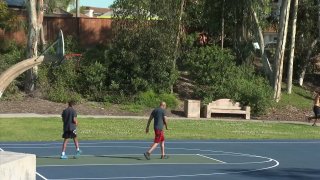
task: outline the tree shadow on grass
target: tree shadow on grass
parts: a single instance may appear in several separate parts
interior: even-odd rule
[[[184,111],[171,110],[172,115],[173,114],[181,117],[185,117],[185,115]]]
[[[297,92],[296,94],[304,98],[309,100],[313,100],[313,98],[309,96],[307,96],[301,93]]]

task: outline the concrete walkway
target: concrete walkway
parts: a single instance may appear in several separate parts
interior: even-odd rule
[[[198,120],[207,121],[211,120],[218,121],[232,122],[236,121],[253,122],[276,123],[298,124],[312,125],[308,122],[292,121],[280,121],[260,120],[256,120],[252,119],[248,120],[244,119],[237,119],[217,118],[196,118],[176,117],[169,117],[169,120]],[[0,118],[51,118],[56,117],[54,118],[59,118],[62,116],[59,114],[46,114],[26,113],[9,113],[7,114],[0,114]],[[87,118],[108,119],[147,119],[150,117],[146,116],[118,116],[98,115],[80,115],[77,117],[82,118]]]

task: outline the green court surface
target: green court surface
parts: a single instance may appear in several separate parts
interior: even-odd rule
[[[75,166],[104,165],[137,165],[142,164],[140,165],[151,164],[218,164],[222,162],[211,157],[199,154],[175,154],[169,155],[169,159],[161,159],[159,154],[151,156],[151,160],[146,160],[142,154],[121,154],[117,155],[98,155],[100,156],[92,155],[84,155],[76,159],[70,154],[69,159],[61,160],[59,156],[47,156],[37,157],[37,167],[50,166]]]

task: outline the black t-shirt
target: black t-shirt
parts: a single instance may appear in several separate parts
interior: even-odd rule
[[[154,120],[154,129],[161,130],[163,129],[164,123],[164,118],[166,115],[165,110],[161,108],[157,108],[155,109],[154,109],[151,115],[153,116]]]
[[[69,107],[64,110],[63,110],[62,114],[63,124],[63,130],[66,131],[72,131],[76,129],[76,124],[75,126],[74,118],[77,117],[77,113],[76,112],[72,107]]]

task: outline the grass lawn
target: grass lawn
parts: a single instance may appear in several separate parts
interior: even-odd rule
[[[196,140],[225,139],[320,139],[320,127],[311,127],[310,125],[263,122],[226,121],[184,120],[169,120],[169,131],[166,131],[166,138],[170,140]],[[80,140],[149,140],[153,139],[153,131],[147,135],[145,133],[146,120],[126,119],[107,119],[79,118],[78,136]],[[61,118],[0,118],[0,142],[15,141],[52,141],[61,140],[62,128]]]
[[[309,91],[298,86],[293,86],[292,89],[292,94],[287,94],[286,89],[285,91],[287,85],[284,82],[283,85],[283,89],[281,97],[281,99],[278,103],[274,103],[274,107],[279,109],[283,109],[288,107],[289,106],[297,108],[297,109],[308,110],[312,111],[313,105],[313,98],[314,100],[313,94]]]

